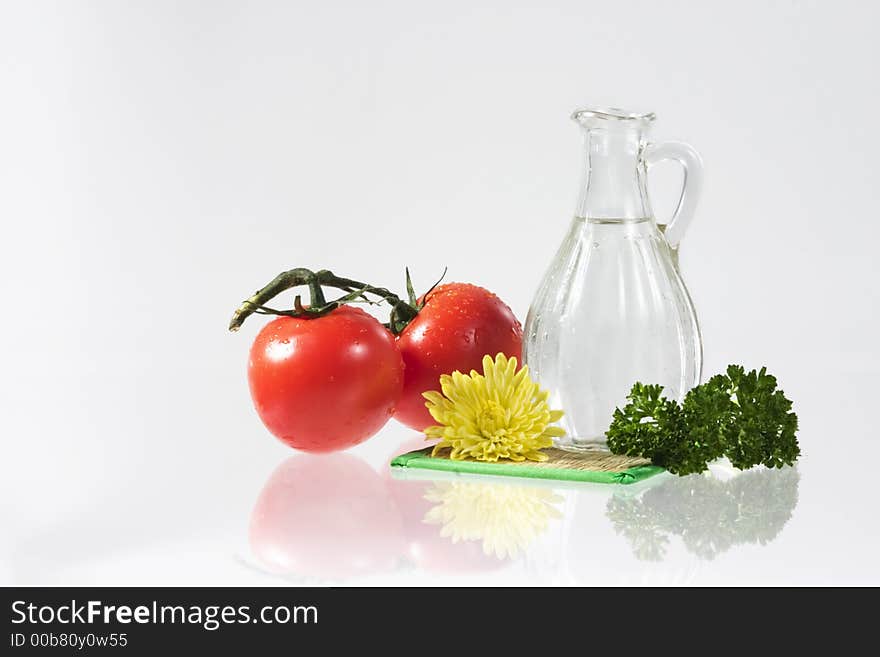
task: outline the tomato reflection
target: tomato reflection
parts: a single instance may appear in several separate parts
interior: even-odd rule
[[[349,454],[315,456],[303,454],[289,458],[276,469],[263,488],[252,514],[249,533],[252,551],[261,565],[275,573],[329,579],[341,579],[390,571],[399,564],[405,549],[401,519],[387,487],[380,476],[359,458]]]

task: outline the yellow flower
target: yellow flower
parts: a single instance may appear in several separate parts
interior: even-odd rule
[[[563,429],[549,425],[562,417],[563,411],[549,409],[547,402],[548,394],[529,378],[527,365],[517,372],[517,360],[500,353],[493,359],[487,354],[482,360],[484,375],[472,370],[468,376],[457,371],[440,377],[441,393],[433,391],[423,393],[429,411],[438,424],[425,429],[426,437],[442,439],[434,448],[432,455],[445,446],[451,448],[450,458],[457,461],[469,458],[484,461],[496,461],[500,459],[545,461],[548,457],[538,450],[552,445],[552,438],[564,435]]]
[[[451,539],[454,544],[463,541],[481,541],[484,553],[500,559],[512,558],[525,551],[548,527],[550,519],[562,517],[556,505],[563,500],[552,490],[535,486],[513,486],[501,484],[486,484],[474,482],[435,483],[426,493],[425,499],[436,504],[424,516],[424,523],[441,525],[441,536]]]

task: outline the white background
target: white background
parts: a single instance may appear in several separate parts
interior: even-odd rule
[[[876,425],[880,321],[878,151],[880,9],[867,2],[357,2],[4,2],[0,4],[0,245],[2,455],[0,459],[0,584],[278,582],[248,564],[247,521],[263,482],[291,452],[266,433],[251,408],[244,375],[246,353],[260,319],[229,335],[224,326],[237,303],[283,268],[320,266],[402,290],[405,264],[423,290],[448,266],[450,279],[479,283],[500,294],[523,320],[532,294],[570,219],[579,167],[579,134],[567,115],[580,104],[604,104],[657,111],[656,138],[687,140],[701,152],[706,166],[704,197],[682,247],[681,266],[702,323],[707,375],[732,362],[769,367],[795,402],[803,451],[797,508],[777,539],[736,549],[686,570],[674,562],[640,563],[601,514],[603,490],[594,513],[565,511],[565,530],[545,549],[565,563],[543,579],[561,583],[880,583],[876,469],[880,456]],[[393,424],[351,453],[378,469],[413,433]],[[462,583],[467,578],[435,576],[408,566],[354,581]],[[657,214],[669,213],[678,179],[671,165],[652,181]],[[515,559],[484,577],[495,584],[518,581],[527,568]]]

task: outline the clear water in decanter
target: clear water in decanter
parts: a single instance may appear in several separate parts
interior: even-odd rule
[[[552,406],[566,410],[561,425],[568,434],[559,444],[577,448],[603,444],[615,407],[624,405],[626,395],[635,381],[663,384],[667,397],[679,399],[699,381],[702,357],[699,330],[693,305],[678,270],[676,252],[670,247],[657,223],[651,218],[629,219],[575,217],[562,245],[549,268],[530,309],[525,328],[524,358],[537,382],[550,391]]]

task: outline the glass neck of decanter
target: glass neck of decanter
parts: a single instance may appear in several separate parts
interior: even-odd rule
[[[577,216],[589,219],[616,221],[642,219],[650,216],[645,184],[646,170],[641,158],[641,151],[644,144],[644,131],[638,128],[622,126],[604,128],[584,128],[584,164],[577,205]]]

